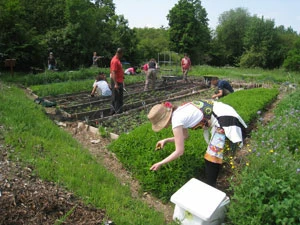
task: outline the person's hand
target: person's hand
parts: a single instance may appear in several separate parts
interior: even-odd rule
[[[153,164],[150,169],[150,170],[155,171],[156,171],[160,168],[162,164],[159,162],[154,164]]]
[[[165,143],[164,140],[159,140],[161,141],[158,141],[156,145],[155,150],[161,150],[164,146]]]

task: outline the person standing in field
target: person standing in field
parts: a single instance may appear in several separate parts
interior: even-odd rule
[[[187,53],[185,53],[184,56],[181,61],[181,67],[183,76],[183,80],[186,82],[188,82],[187,75],[188,77],[188,73],[191,67],[191,62],[190,58],[189,58]]]
[[[93,55],[92,59],[93,63],[92,66],[97,67],[98,67],[98,59],[103,58],[103,56],[97,56],[97,52],[94,52]]]
[[[124,72],[122,66],[121,59],[123,55],[123,51],[122,48],[118,48],[115,55],[111,60],[110,65],[111,89],[112,87],[112,101],[111,110],[110,114],[113,115],[114,114],[118,114],[123,112],[123,104],[124,76]]]
[[[57,62],[52,52],[50,52],[48,59],[48,70],[55,70],[56,68]]]
[[[152,57],[148,63],[148,70],[146,72],[146,77],[144,91],[147,91],[149,87],[149,83],[151,83],[151,89],[154,90],[155,88],[155,84],[157,77],[157,73],[156,68],[157,70],[157,64],[155,59],[153,58]]]

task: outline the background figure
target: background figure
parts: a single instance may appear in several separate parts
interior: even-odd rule
[[[128,75],[132,75],[136,74],[136,69],[133,67],[129,67],[131,68],[126,69],[124,73]]]
[[[156,68],[157,68],[157,64],[154,58],[152,58],[148,63],[148,69],[146,73],[146,79],[145,84],[144,91],[147,91],[149,87],[149,82],[151,82],[151,89],[154,90],[155,88],[155,84],[157,77],[156,78],[157,73]]]
[[[118,48],[115,55],[111,60],[110,65],[110,74],[111,80],[112,96],[111,115],[121,113],[123,112],[123,91],[124,85],[123,87],[124,77],[124,73],[120,59],[122,58],[123,54],[123,50],[120,48]]]
[[[142,74],[143,72],[146,76],[148,69],[148,63],[144,64],[141,68]]]
[[[55,70],[56,68],[57,63],[55,58],[52,52],[50,52],[48,59],[48,70]]]
[[[186,82],[188,82],[187,75],[188,77],[188,72],[190,69],[191,65],[191,61],[186,52],[184,55],[184,56],[181,61],[181,67],[183,75],[183,80]]]
[[[92,65],[95,67],[98,67],[98,59],[103,58],[103,56],[97,56],[97,52],[94,52],[93,55],[92,59],[93,63]]]
[[[218,97],[219,98],[223,97],[229,94],[234,92],[233,88],[232,87],[229,83],[228,81],[224,80],[219,80],[219,78],[217,77],[212,77],[211,82],[211,84],[217,87],[214,95],[212,95],[213,100],[214,99]]]
[[[247,127],[244,121],[232,107],[226,104],[219,102],[210,102],[200,100],[196,101],[192,101],[178,107],[173,105],[169,102],[167,102],[153,106],[148,115],[148,118],[152,124],[153,131],[157,132],[171,125],[173,133],[173,137],[163,139],[157,142],[156,146],[156,150],[162,149],[167,142],[175,142],[175,150],[168,156],[164,159],[152,165],[150,169],[156,171],[163,165],[172,161],[184,154],[184,142],[189,137],[188,128],[195,129],[200,128],[204,128],[204,138],[208,145],[204,158],[205,160],[205,165],[206,183],[214,187],[215,187],[218,175],[222,164],[226,138],[236,145],[240,142],[240,148],[243,141],[243,137],[242,133],[243,129]],[[209,138],[208,129],[211,128],[211,137]]]
[[[96,79],[93,85],[93,88],[91,93],[91,97],[95,97],[94,96],[96,92],[101,96],[111,96],[112,94],[112,92],[106,80],[106,77],[104,73],[102,72],[100,72],[96,77]]]

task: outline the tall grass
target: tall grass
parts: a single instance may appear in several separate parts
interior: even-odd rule
[[[158,212],[149,207],[144,203],[131,197],[130,188],[126,185],[122,185],[118,179],[112,174],[101,164],[101,160],[95,158],[75,140],[67,133],[58,127],[45,115],[41,106],[36,104],[25,96],[24,92],[14,86],[9,86],[0,83],[0,124],[6,128],[5,139],[6,144],[13,146],[15,152],[9,156],[14,160],[21,160],[26,165],[31,165],[34,169],[34,173],[43,179],[55,182],[63,186],[83,199],[87,204],[90,203],[96,207],[105,209],[108,217],[112,219],[116,224],[159,224],[157,225],[165,224],[162,212]]]
[[[229,216],[230,224],[246,225],[251,224],[300,224],[299,209],[300,211],[300,164],[299,166],[300,154],[299,149],[300,143],[299,139],[300,115],[300,105],[299,101],[300,95],[300,91],[298,90],[281,101],[275,111],[275,117],[269,124],[260,123],[257,130],[252,133],[251,144],[247,146],[248,156],[242,163],[242,170],[236,171],[236,182],[231,183],[234,194],[229,209]],[[263,121],[263,117],[259,121]]]

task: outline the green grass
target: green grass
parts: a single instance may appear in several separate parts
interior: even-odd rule
[[[53,72],[45,71],[44,73],[34,74],[15,73],[13,78],[9,73],[1,73],[1,79],[8,82],[21,84],[31,88],[38,96],[43,97],[51,95],[53,96],[61,94],[71,93],[85,91],[90,91],[96,75],[100,70],[106,73],[108,80],[110,83],[109,74],[109,68],[82,68],[75,71],[69,71]],[[268,70],[258,69],[248,69],[229,67],[214,67],[202,65],[202,66],[195,65],[189,73],[189,76],[197,77],[208,76],[219,76],[222,80],[222,78],[230,80],[238,80],[246,82],[263,83],[276,84],[286,82],[300,84],[300,73],[292,72],[288,72],[282,69]],[[135,83],[141,81],[141,82],[145,81],[145,75],[140,74],[135,76],[125,75],[125,82],[126,85]],[[179,67],[173,66],[172,75],[180,75]],[[158,72],[158,78],[165,74],[163,65],[159,74]]]
[[[0,124],[7,128],[4,135],[6,144],[13,146],[15,152],[9,156],[14,160],[21,160],[24,165],[30,165],[34,168],[33,172],[38,176],[45,180],[53,181],[73,192],[84,200],[87,204],[90,203],[96,207],[105,209],[108,217],[113,219],[116,224],[165,224],[163,214],[154,210],[141,201],[131,197],[130,187],[122,185],[119,180],[102,165],[100,160],[95,158],[89,154],[88,150],[83,148],[71,135],[65,132],[54,124],[44,113],[42,107],[29,100],[25,95],[23,91],[13,86],[8,86],[2,83],[0,87]]]
[[[263,123],[258,124],[257,130],[252,133],[251,144],[247,145],[248,155],[241,164],[241,170],[236,171],[235,176],[236,182],[232,182],[231,187],[234,193],[229,209],[229,224],[238,224],[242,225],[255,224],[300,224],[299,212],[300,208],[300,165],[299,167],[300,154],[299,150],[300,144],[299,138],[300,116],[300,90],[299,90],[287,96],[282,100],[274,111],[276,115],[271,122],[267,124]],[[261,117],[259,120],[263,122]]]

